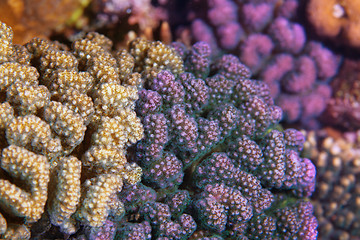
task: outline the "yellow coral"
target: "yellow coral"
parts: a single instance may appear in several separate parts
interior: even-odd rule
[[[123,86],[119,84],[115,83],[105,83],[101,84],[98,90],[94,96],[95,98],[94,102],[97,115],[103,116],[107,116],[112,117],[118,114],[119,110],[129,108],[134,110],[134,103],[138,98],[137,91],[136,87],[127,86]]]
[[[33,85],[37,84],[38,80],[39,74],[35,68],[31,66],[22,65],[18,63],[14,62],[8,62],[0,65],[0,91],[3,91],[9,87],[16,80],[26,81],[29,85]]]
[[[120,50],[115,54],[115,58],[119,67],[120,67],[120,79],[123,81],[131,74],[135,65],[135,61],[133,57],[125,50]]]
[[[143,81],[139,73],[133,71],[135,58],[125,50],[115,54],[111,53],[112,42],[106,37],[96,33],[89,33],[86,38],[75,42],[71,51],[61,44],[37,38],[32,40],[24,46],[13,46],[11,29],[0,23],[0,47],[0,96],[3,101],[0,105],[0,150],[2,154],[1,163],[3,171],[0,175],[0,211],[8,213],[0,216],[0,238],[15,239],[19,237],[29,238],[29,226],[41,217],[46,206],[52,224],[60,227],[61,231],[69,234],[76,233],[79,219],[83,225],[101,226],[108,217],[119,218],[124,214],[124,205],[116,198],[116,193],[121,190],[123,182],[134,184],[141,181],[142,169],[134,163],[128,163],[126,157],[126,148],[143,137],[142,123],[135,113],[135,102],[138,98],[137,92]],[[168,51],[160,48],[155,51],[163,53]],[[82,159],[81,163],[75,156]]]
[[[98,146],[94,146],[88,150],[83,156],[82,160],[84,168],[88,171],[92,173],[100,174],[105,173],[117,174],[123,170],[126,162],[126,158],[123,151],[112,147],[107,146],[103,147]]]
[[[360,185],[359,179],[360,165],[360,131],[354,132],[339,132],[330,128],[315,131],[303,132],[306,138],[304,146],[304,155],[312,160],[316,166],[317,176],[316,190],[311,198],[314,206],[314,214],[319,222],[319,230],[323,239],[328,238],[336,233],[339,239],[350,239],[357,236],[356,232],[359,228],[360,217],[355,213],[360,207],[359,195]]]
[[[49,180],[49,164],[47,158],[43,156],[35,154],[21,147],[11,145],[2,151],[1,164],[1,168],[10,174],[14,178],[22,181],[25,183],[30,185],[30,193],[20,188],[6,179],[0,179],[0,196],[3,208],[10,213],[14,214],[19,217],[25,217],[30,223],[38,220],[43,212],[47,197],[47,187]]]
[[[32,114],[36,114],[38,110],[44,107],[48,103],[50,98],[50,94],[48,90],[45,86],[35,84],[31,85],[26,81],[15,81],[7,90],[7,101],[11,103],[19,114],[20,115]]]
[[[5,128],[10,122],[14,117],[14,111],[10,104],[7,102],[5,102],[0,104],[0,130]]]
[[[18,239],[25,240],[30,239],[31,233],[30,235],[30,230],[25,226],[23,225],[11,224],[7,227],[7,231],[3,234],[3,238],[6,239]]]
[[[77,59],[71,53],[56,49],[50,48],[45,51],[43,51],[42,55],[40,58],[40,70],[49,69],[66,69],[70,70],[72,69],[76,69],[78,64]]]
[[[174,49],[166,45],[159,41],[153,42],[143,39],[136,39],[129,43],[129,50],[130,54],[134,57],[135,61],[135,71],[142,72],[145,77],[154,76],[158,71],[163,70],[168,70],[175,74],[183,73],[183,62],[181,57],[176,53]]]
[[[31,56],[29,52],[28,51],[25,46],[19,45],[13,45],[13,47],[12,60],[19,63],[23,65],[30,65]]]
[[[62,157],[58,162],[58,164],[53,172],[55,176],[56,182],[55,191],[49,197],[49,206],[48,210],[50,217],[51,222],[55,225],[60,226],[64,232],[68,234],[72,234],[77,230],[72,222],[71,216],[75,213],[80,200],[80,186],[81,162],[75,157],[71,156],[69,157]]]
[[[69,70],[59,69],[61,70],[52,71],[47,75],[48,81],[44,81],[44,83],[50,90],[52,95],[60,95],[65,94],[66,91],[70,89],[75,89],[79,91],[79,93],[87,93],[93,87],[94,81],[91,75],[87,72],[80,72],[73,70]]]
[[[94,113],[95,112],[94,105],[92,98],[85,94],[79,92],[78,90],[74,89],[69,89],[65,91],[64,90],[63,95],[62,95],[55,97],[52,99],[57,100],[74,112],[79,114],[80,116],[83,120],[85,125],[88,125],[91,120]]]
[[[100,125],[98,129],[93,136],[93,143],[96,145],[106,146],[110,146],[121,149],[140,140],[143,136],[143,129],[139,118],[137,118],[135,113],[131,111],[127,110],[119,111],[119,116],[112,118],[106,117],[102,117]]]
[[[7,224],[6,220],[0,212],[0,235],[4,234],[6,232],[7,228]]]
[[[124,79],[123,84],[124,82],[124,84],[136,87],[139,89],[142,88],[144,82],[143,78],[142,78],[140,73],[133,73],[129,75]]]
[[[11,28],[5,25],[7,24],[0,22],[0,63],[5,62],[10,60],[12,53],[13,49],[12,44],[13,33]]]
[[[98,227],[104,224],[105,221],[108,216],[111,209],[109,204],[112,199],[112,195],[121,190],[122,186],[122,181],[120,176],[111,174],[103,174],[91,179],[86,180],[82,189],[83,191],[81,205],[78,211],[78,217],[84,222],[88,225],[94,227]]]
[[[126,163],[125,167],[123,172],[121,173],[123,178],[126,182],[131,184],[135,184],[141,181],[142,171],[142,170],[137,164],[133,163]]]
[[[51,130],[49,124],[42,120],[38,117],[34,115],[27,115],[23,117],[19,116],[9,123],[6,129],[6,137],[8,143],[23,147],[33,152],[41,154],[50,158],[52,158],[58,155],[62,149],[62,147],[59,138],[53,138]]]
[[[359,1],[349,0],[311,0],[308,5],[307,10],[309,19],[312,24],[315,28],[318,34],[332,38],[337,37],[345,37],[350,45],[356,47],[360,47],[360,5]]]
[[[104,50],[109,51],[111,50],[113,44],[111,40],[105,36],[96,32],[91,32],[87,34],[86,37],[88,39],[93,43],[102,47]]]
[[[53,131],[57,133],[60,137],[64,145],[70,149],[72,149],[75,147],[83,140],[86,128],[83,120],[80,115],[74,112],[64,105],[59,102],[51,101],[44,110],[44,121],[48,122]]]
[[[23,46],[27,47],[26,48],[33,56],[34,57],[38,58],[47,54],[45,53],[48,52],[51,50],[61,50],[63,47],[64,49],[63,50],[66,50],[66,47],[56,42],[51,42],[51,41],[39,38],[34,38]]]

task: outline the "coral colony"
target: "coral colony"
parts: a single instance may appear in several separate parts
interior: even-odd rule
[[[295,0],[278,1],[274,0],[239,1],[227,0],[205,0],[205,7],[200,7],[196,5],[198,1],[193,0],[194,7],[190,10],[189,17],[192,21],[191,28],[192,38],[196,41],[207,41],[213,49],[213,54],[219,54],[224,50],[235,53],[245,65],[249,67],[254,76],[268,84],[271,95],[284,112],[284,121],[290,123],[299,122],[302,127],[309,128],[318,128],[319,124],[316,119],[324,110],[327,102],[331,95],[331,89],[328,83],[335,75],[341,59],[317,41],[307,40],[304,27],[296,22],[296,13],[299,3]],[[325,2],[313,0],[312,2]],[[323,9],[322,6],[315,9]],[[319,16],[315,12],[313,16]]]
[[[54,226],[59,226],[60,231],[67,234],[76,233],[79,222],[85,226],[98,227],[102,226],[110,214],[115,218],[123,215],[125,206],[117,199],[117,193],[125,182],[132,185],[141,180],[141,168],[134,163],[127,162],[125,155],[127,147],[143,137],[142,125],[134,110],[135,102],[138,97],[136,85],[139,75],[124,67],[120,70],[117,63],[128,62],[130,67],[132,58],[127,52],[120,51],[114,56],[108,51],[113,43],[104,36],[91,32],[85,38],[74,42],[72,50],[66,50],[61,44],[35,38],[23,46],[12,45],[12,30],[1,22],[1,66],[1,147],[1,206],[5,213],[1,215],[1,234],[4,239],[26,239],[30,237],[29,226],[45,215]],[[123,82],[119,81],[121,74]]]
[[[305,198],[311,195],[315,186],[315,168],[311,161],[298,155],[305,139],[296,129],[282,130],[277,126],[283,112],[272,100],[268,87],[262,82],[250,79],[250,70],[233,55],[225,55],[212,63],[210,45],[200,41],[188,49],[180,43],[174,43],[173,47],[139,38],[131,42],[128,49],[110,53],[111,41],[101,34],[89,33],[85,38],[74,42],[70,50],[58,43],[35,38],[23,46],[12,45],[12,30],[2,23],[1,84],[3,102],[1,106],[2,151],[1,206],[3,210],[1,234],[5,238],[28,238],[37,221],[47,222],[49,232],[39,233],[43,237],[56,231],[79,238],[97,236],[101,239],[108,235],[125,238],[125,233],[132,239],[180,239],[210,237],[223,238],[300,238],[315,239],[317,235],[317,221],[313,215],[312,205]],[[126,148],[140,140],[127,155]],[[143,183],[139,183],[142,174]]]
[[[41,25],[52,13],[36,12],[37,6],[28,6],[28,0],[20,0],[15,5],[6,0],[0,6],[10,10],[0,16],[0,239],[139,240],[254,240],[259,239],[288,240],[339,239],[348,240],[360,238],[360,83],[360,62],[356,56],[348,57],[341,49],[359,50],[360,1],[310,0],[306,2],[294,0],[190,0],[183,1],[113,0],[74,1],[72,7],[68,0],[57,1],[60,18]],[[77,28],[65,26],[78,20]],[[176,36],[178,41],[170,42]]]

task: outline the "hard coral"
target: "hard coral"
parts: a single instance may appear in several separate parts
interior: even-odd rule
[[[359,15],[360,11],[360,5],[358,1],[346,0],[312,0],[308,2],[307,11],[309,20],[314,27],[316,31],[319,35],[334,39],[335,39],[341,42],[343,38],[350,46],[356,47],[360,47],[360,19]]]
[[[225,52],[235,54],[240,58],[241,62],[250,68],[254,77],[265,82],[269,85],[271,95],[284,112],[284,123],[298,123],[307,128],[317,128],[319,124],[316,119],[324,110],[331,93],[331,88],[328,84],[336,74],[340,58],[318,42],[307,40],[304,28],[298,23],[296,14],[299,2],[295,0],[288,0],[282,1],[270,0],[243,1],[227,0],[221,1],[207,0],[195,1],[190,1],[188,18],[191,23],[190,29],[192,41],[204,41],[210,44],[212,50],[212,57],[216,58]],[[317,103],[315,107],[307,107],[313,103]],[[181,38],[185,42],[189,42],[189,39]]]
[[[12,30],[4,24],[0,23],[1,41],[0,62],[0,106],[1,178],[0,182],[1,200],[1,237],[8,239],[29,239],[29,226],[41,218],[50,220],[51,224],[59,227],[63,234],[73,234],[78,230],[79,224],[94,227],[101,227],[108,218],[121,218],[124,213],[124,206],[115,195],[121,190],[123,183],[132,184],[139,182],[142,174],[140,167],[127,161],[125,156],[127,147],[142,138],[143,130],[140,119],[136,117],[134,109],[137,98],[137,84],[141,84],[140,76],[132,72],[134,58],[127,52],[113,55],[110,51],[112,42],[104,36],[96,33],[89,33],[85,38],[75,41],[71,50],[61,44],[37,38],[33,39],[22,48],[12,45]],[[127,63],[119,67],[118,63]]]
[[[189,50],[179,43],[173,43],[174,48],[180,51],[185,71],[170,68],[151,74],[145,74],[144,88],[139,93],[139,99],[136,104],[136,110],[142,120],[144,127],[144,138],[135,145],[134,158],[143,169],[144,174],[143,183],[153,188],[157,194],[148,201],[126,196],[136,196],[145,191],[142,185],[129,189],[130,193],[122,192],[120,198],[130,202],[125,204],[134,206],[128,214],[128,219],[140,209],[137,224],[143,224],[144,219],[152,228],[151,237],[165,237],[160,239],[187,239],[190,234],[201,236],[200,232],[204,231],[204,236],[220,236],[226,239],[250,238],[276,238],[285,239],[306,236],[307,239],[316,239],[317,222],[312,213],[312,206],[303,198],[310,196],[314,190],[316,169],[310,160],[299,156],[304,140],[300,132],[293,129],[283,131],[277,130],[282,114],[281,109],[275,105],[268,88],[263,82],[249,79],[252,72],[233,55],[225,55],[215,61],[211,60],[211,48],[206,42],[198,42]],[[129,222],[123,224],[119,231],[128,230]],[[140,65],[144,62],[143,57],[138,57]],[[185,229],[183,219],[187,219]],[[148,72],[144,67],[142,72]]]
[[[360,155],[359,132],[338,132],[331,129],[320,129],[322,130],[306,132],[306,141],[304,147],[304,155],[313,159],[317,169],[317,181],[315,193],[311,198],[314,206],[314,214],[317,218],[319,222],[319,239],[356,239],[360,237],[360,200],[360,173]]]
[[[356,130],[360,128],[360,107],[359,103],[360,99],[360,87],[359,83],[360,73],[360,62],[355,60],[345,59],[344,63],[341,68],[339,73],[336,77],[332,83],[334,90],[333,95],[327,105],[327,107],[321,119],[325,124],[333,126],[342,129],[351,131]]]

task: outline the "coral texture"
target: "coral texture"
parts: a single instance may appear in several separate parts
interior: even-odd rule
[[[360,200],[360,173],[360,132],[346,132],[342,133],[329,129],[321,129],[323,130],[306,132],[306,141],[304,145],[304,155],[313,159],[317,169],[316,186],[316,190],[311,198],[314,206],[314,213],[319,222],[319,239],[356,239],[360,237]]]
[[[143,137],[142,125],[134,110],[135,102],[138,98],[137,86],[128,83],[139,83],[140,75],[132,73],[133,59],[129,53],[112,54],[110,50],[112,42],[104,36],[96,33],[90,33],[84,38],[74,42],[71,50],[58,43],[35,38],[22,47],[12,45],[12,30],[1,22],[0,33],[1,50],[0,55],[0,130],[1,164],[0,182],[1,200],[1,238],[12,239],[29,239],[29,226],[41,218],[47,219],[64,234],[76,233],[80,225],[99,227],[103,225],[108,217],[119,218],[124,215],[124,207],[115,194],[121,190],[123,183],[134,184],[140,181],[142,170],[134,163],[127,162],[125,155],[127,148]],[[120,68],[118,62],[128,62]]]
[[[138,226],[144,235],[148,226],[152,227],[151,236],[163,239],[188,239],[189,235],[217,236],[227,239],[247,238],[252,239],[283,239],[296,238],[317,239],[317,222],[312,213],[312,205],[304,199],[314,191],[316,170],[310,160],[299,156],[304,140],[302,134],[294,129],[278,130],[278,123],[282,115],[281,109],[274,104],[267,86],[263,82],[249,79],[250,70],[233,55],[225,55],[212,63],[210,45],[204,42],[198,42],[189,50],[179,43],[173,43],[174,48],[180,51],[184,64],[182,72],[177,68],[170,68],[154,73],[141,66],[145,89],[140,90],[136,108],[144,127],[144,138],[136,144],[134,151],[134,159],[143,169],[143,184],[150,186],[153,190],[148,189],[141,185],[122,191],[120,198],[129,208],[127,214],[139,214]],[[119,232],[129,228],[133,222],[124,223]],[[137,197],[146,191],[149,200]],[[138,58],[141,62],[134,64],[140,66],[149,61]]]
[[[310,160],[299,156],[304,140],[300,132],[293,129],[282,130],[278,124],[282,116],[282,109],[275,105],[267,85],[263,82],[250,79],[251,71],[234,55],[224,55],[213,62],[211,45],[199,41],[190,50],[180,43],[167,45],[142,39],[134,39],[125,50],[112,51],[112,42],[106,37],[97,33],[89,33],[83,38],[73,42],[71,49],[62,44],[36,38],[22,47],[13,46],[11,29],[2,23],[0,62],[0,113],[1,182],[4,186],[0,205],[1,237],[13,239],[20,235],[24,238],[34,237],[52,239],[61,237],[79,239],[240,239],[317,239],[317,221],[313,215],[313,207],[307,199],[314,190],[316,170]]]
[[[343,64],[339,72],[332,83],[333,90],[334,92],[332,97],[328,103],[327,107],[321,119],[324,124],[332,126],[339,128],[343,130],[351,131],[356,130],[360,128],[360,107],[359,103],[360,99],[360,62],[357,60],[345,59]]]
[[[190,29],[193,41],[204,41],[210,44],[213,50],[213,56],[216,57],[224,52],[229,52],[237,55],[243,63],[251,69],[254,78],[264,81],[269,85],[271,95],[274,99],[276,104],[282,108],[284,113],[284,122],[289,123],[298,123],[306,128],[314,128],[318,127],[317,117],[323,112],[331,95],[331,88],[328,83],[336,73],[341,59],[320,43],[315,41],[307,41],[304,28],[296,22],[296,12],[298,8],[298,1],[294,0],[277,1],[271,0],[245,1],[223,0],[190,1],[189,13]]]

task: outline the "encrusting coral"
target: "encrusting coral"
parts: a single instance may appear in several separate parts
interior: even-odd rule
[[[134,184],[140,181],[142,172],[140,167],[133,163],[128,163],[125,156],[127,147],[144,137],[142,125],[134,110],[135,102],[138,98],[137,85],[141,85],[140,74],[133,73],[134,59],[129,53],[111,54],[111,40],[97,33],[89,33],[85,38],[75,41],[71,49],[56,42],[35,38],[23,46],[12,45],[12,29],[0,22],[0,135],[1,159],[0,186],[1,238],[10,239],[26,239],[30,237],[29,227],[42,217],[49,218],[52,224],[60,227],[60,231],[66,234],[71,234],[77,231],[79,224],[94,227],[102,226],[108,217],[116,218],[123,215],[124,207],[116,196],[124,184]]]

